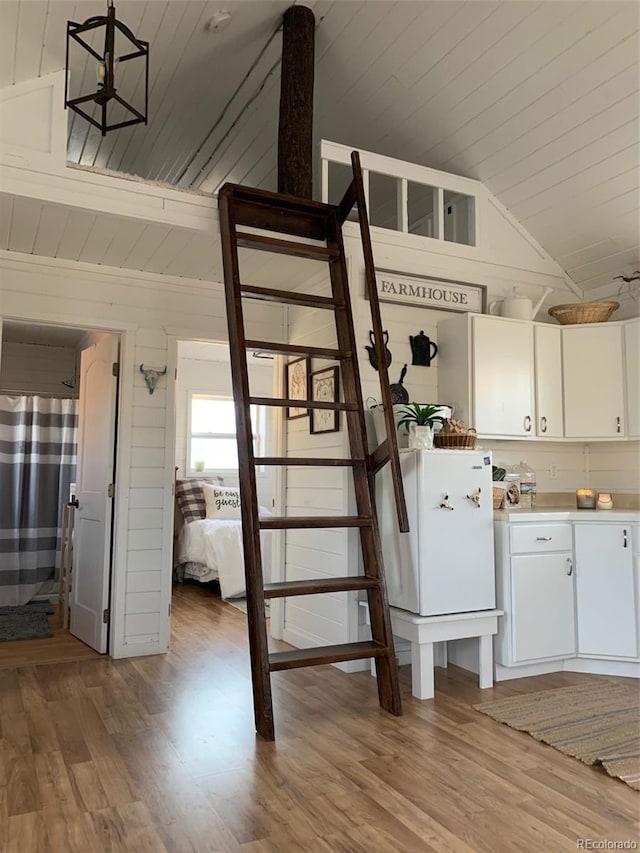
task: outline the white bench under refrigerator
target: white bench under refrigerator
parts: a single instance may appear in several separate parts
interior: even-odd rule
[[[480,688],[490,688],[493,683],[492,639],[498,629],[498,619],[503,613],[495,608],[495,588],[491,452],[463,450],[400,450],[400,456],[410,527],[410,533],[399,533],[388,465],[378,476],[376,497],[394,637],[411,643],[412,693],[417,699],[431,699],[435,694],[434,665],[447,667],[447,660],[478,674]]]
[[[433,616],[495,609],[495,573],[494,562],[491,453],[487,451],[434,449],[429,451],[401,450],[400,456],[410,527],[410,533],[399,533],[392,486],[388,466],[379,474],[376,497],[390,605],[423,616]]]

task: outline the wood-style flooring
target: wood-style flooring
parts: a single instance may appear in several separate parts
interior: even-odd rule
[[[0,642],[0,670],[37,664],[47,664],[93,659],[99,659],[101,655],[70,634],[69,630],[62,627],[62,614],[58,608],[48,618],[54,636],[50,638]]]
[[[347,675],[331,666],[275,674],[273,678],[277,742],[260,742],[254,734],[245,616],[196,585],[176,589],[173,602],[173,645],[168,655],[116,661],[100,659],[4,669],[0,675],[0,846],[1,853],[92,853],[129,851],[283,853],[429,853],[547,853],[576,850],[576,839],[638,841],[639,795],[619,781],[472,710],[473,702],[587,681],[596,676],[558,674],[503,683],[490,690],[479,691],[474,677],[454,667],[436,672],[436,700],[420,701],[411,698],[408,667],[401,674],[405,715],[397,719],[379,710],[374,680],[366,672]]]

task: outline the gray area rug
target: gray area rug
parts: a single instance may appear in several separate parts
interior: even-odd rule
[[[25,605],[0,607],[0,642],[39,638],[48,638],[54,636],[47,618],[48,613],[53,613],[54,609],[49,601],[35,602]]]

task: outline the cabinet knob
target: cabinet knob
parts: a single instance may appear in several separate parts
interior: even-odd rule
[[[621,418],[618,416],[616,419],[616,431],[618,434],[621,433]]]
[[[535,538],[538,540],[536,541],[551,541],[553,537],[549,536],[539,536]]]
[[[542,434],[547,432],[547,418],[543,415],[540,420],[540,426]]]
[[[528,414],[524,419],[524,428],[525,432],[529,432],[531,431],[532,421],[531,417]]]
[[[623,547],[626,548],[628,547],[628,534],[627,529],[623,529]]]
[[[567,565],[566,575],[571,576],[573,572],[573,563],[572,558],[568,557],[566,561]]]

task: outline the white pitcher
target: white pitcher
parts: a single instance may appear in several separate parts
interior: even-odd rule
[[[491,302],[488,309],[488,313],[492,313],[493,306],[500,305],[500,316],[513,319],[533,320],[545,299],[554,289],[546,286],[544,292],[539,301],[534,305],[532,300],[528,297],[520,294],[516,285],[512,293],[502,299]]]

